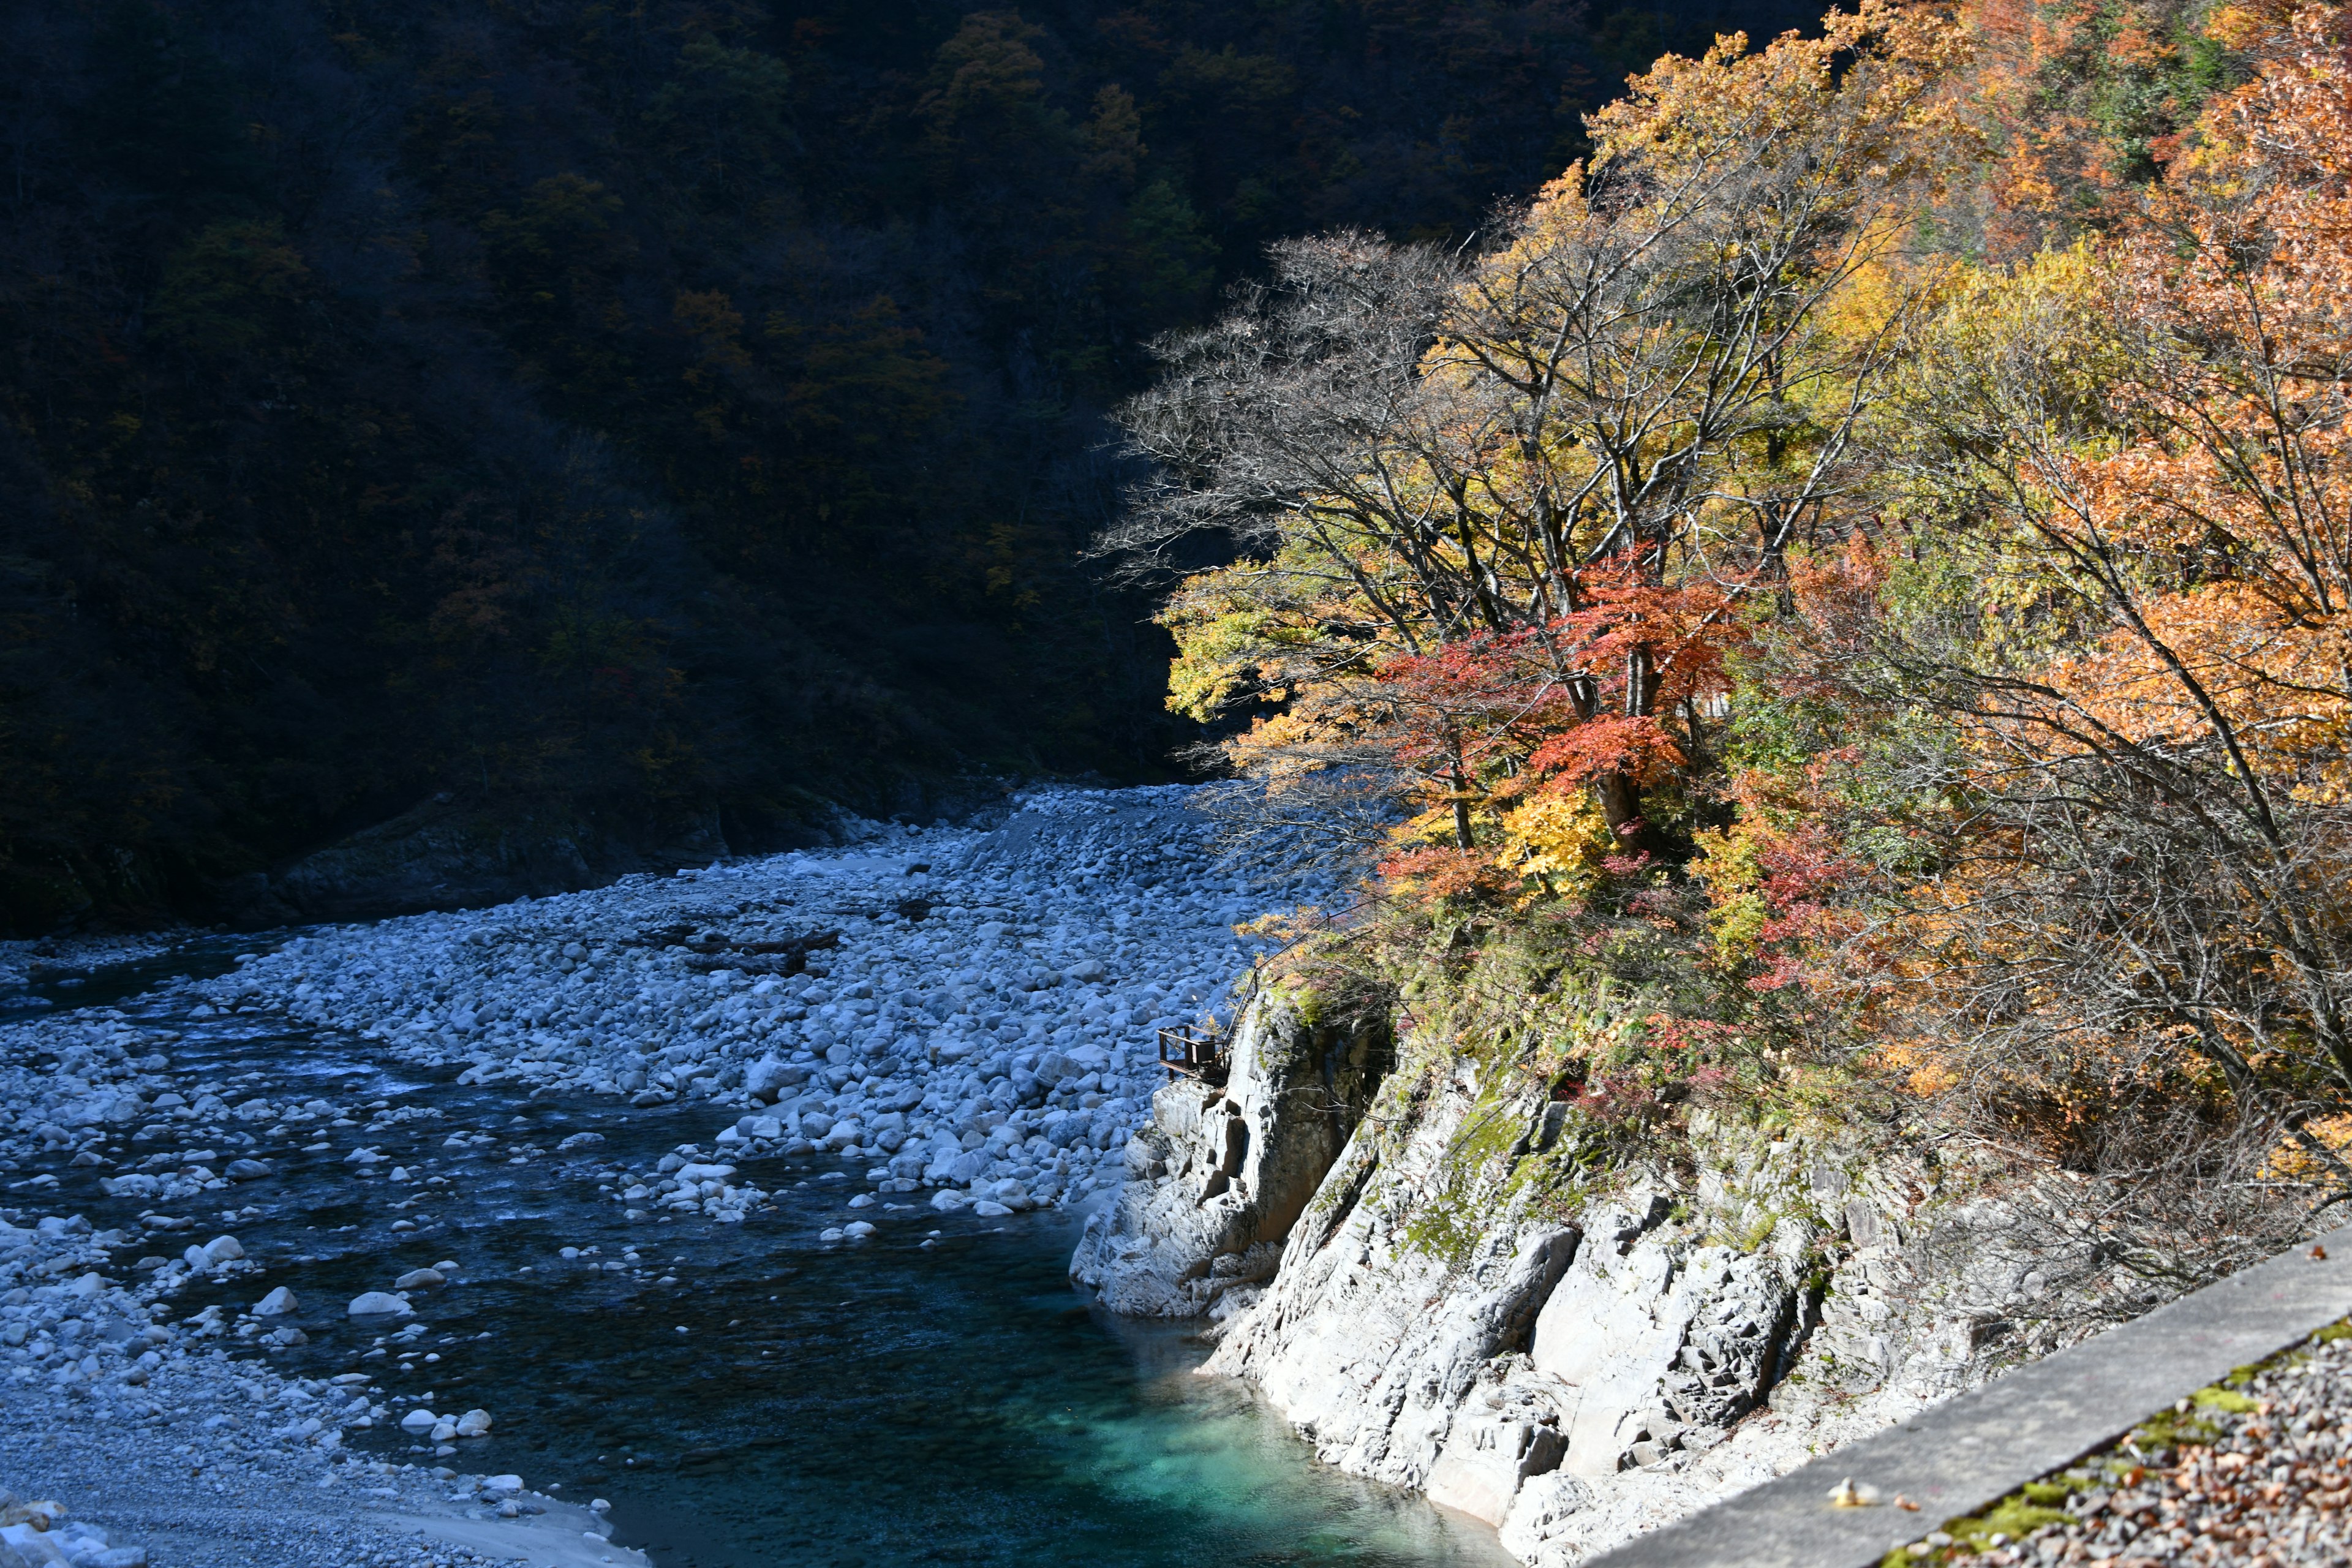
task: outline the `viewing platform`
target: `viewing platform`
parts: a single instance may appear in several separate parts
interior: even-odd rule
[[[1180,1077],[1189,1077],[1214,1086],[1225,1082],[1229,1067],[1230,1031],[1219,1030],[1198,1031],[1191,1025],[1159,1029],[1158,1034],[1158,1059],[1168,1071],[1171,1083]]]

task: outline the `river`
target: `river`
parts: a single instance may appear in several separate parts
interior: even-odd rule
[[[173,977],[215,973],[267,942],[250,937],[86,973],[52,973],[0,1000],[8,1016],[112,1005],[153,1035],[180,1076],[236,1083],[238,1093],[415,1108],[414,1148],[475,1128],[499,1140],[432,1194],[344,1164],[341,1143],[314,1153],[271,1147],[275,1174],[235,1188],[235,1234],[304,1305],[291,1319],[308,1342],[245,1353],[308,1377],[365,1370],[436,1409],[488,1408],[499,1424],[453,1463],[518,1473],[570,1499],[609,1498],[618,1542],[643,1547],[662,1568],[802,1568],[942,1563],[1198,1568],[1210,1564],[1507,1564],[1486,1529],[1327,1467],[1244,1387],[1192,1374],[1206,1351],[1183,1326],[1118,1321],[1097,1310],[1064,1277],[1078,1220],[1066,1209],[993,1218],[929,1214],[846,1247],[814,1239],[841,1198],[821,1161],[781,1156],[744,1163],[776,1206],[738,1225],[629,1219],[594,1184],[614,1161],[641,1165],[711,1131],[707,1109],[626,1109],[607,1099],[457,1085],[457,1069],[416,1070],[352,1040],[244,1016],[194,1017]],[[400,1269],[446,1258],[463,1265],[457,1283],[419,1301],[426,1332],[407,1348],[341,1316],[341,1304]],[[60,1152],[9,1175],[12,1185],[47,1171],[58,1186],[9,1205],[137,1230],[138,1200],[111,1198]],[[252,1280],[193,1283],[174,1310],[245,1310],[259,1290]],[[410,1440],[387,1422],[351,1445],[396,1460],[416,1458]],[[593,1130],[607,1139],[591,1163],[550,1152],[564,1136]]]

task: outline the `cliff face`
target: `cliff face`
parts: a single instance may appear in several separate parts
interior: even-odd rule
[[[1320,1027],[1288,996],[1270,996],[1248,1011],[1238,1026],[1223,1085],[1179,1077],[1153,1095],[1153,1117],[1128,1145],[1126,1181],[1114,1205],[1091,1218],[1071,1266],[1073,1277],[1099,1291],[1111,1310],[1133,1316],[1224,1317],[1255,1299],[1263,1283],[1275,1273],[1286,1238],[1355,1130],[1379,1081],[1387,1054],[1384,1034]]]
[[[1738,1127],[1696,1111],[1675,1161],[1612,1160],[1541,1085],[1513,1083],[1507,1067],[1434,1054],[1391,1075],[1339,1144],[1327,1118],[1294,1135],[1284,1108],[1299,1103],[1297,1067],[1267,1075],[1265,1051],[1238,1058],[1223,1100],[1184,1084],[1160,1094],[1155,1123],[1129,1147],[1130,1184],[1082,1245],[1073,1270],[1118,1310],[1212,1315],[1221,1343],[1203,1372],[1250,1379],[1334,1465],[1407,1487],[1501,1527],[1504,1545],[1528,1562],[1563,1565],[1770,1476],[1984,1379],[1993,1369],[1997,1300],[2013,1295],[2015,1268],[1986,1260],[1930,1300],[1906,1267],[1905,1247],[1924,1207],[1940,1203],[1937,1172],[1916,1162]],[[1213,1191],[1237,1114],[1249,1127],[1243,1151],[1276,1151],[1282,1183]],[[1292,1207],[1299,1171],[1327,1145],[1333,1153],[1309,1200]],[[1253,1016],[1243,1039],[1260,1043],[1295,1026]]]

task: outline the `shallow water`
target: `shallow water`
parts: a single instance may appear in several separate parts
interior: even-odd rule
[[[177,1317],[215,1301],[241,1310],[274,1284],[296,1290],[308,1345],[253,1354],[306,1376],[370,1370],[388,1395],[426,1394],[435,1410],[488,1409],[497,1430],[446,1461],[475,1473],[511,1471],[569,1498],[611,1498],[618,1541],[645,1547],[663,1568],[758,1568],[947,1563],[1198,1568],[1202,1564],[1506,1565],[1491,1534],[1404,1493],[1328,1469],[1243,1386],[1192,1374],[1204,1352],[1182,1329],[1111,1320],[1066,1280],[1076,1218],[1049,1213],[988,1221],[918,1207],[857,1211],[882,1227],[868,1243],[828,1246],[814,1239],[862,1183],[824,1180],[837,1161],[739,1161],[779,1206],[741,1224],[624,1220],[619,1204],[595,1194],[601,1166],[645,1163],[675,1144],[708,1139],[725,1118],[711,1107],[636,1111],[585,1098],[516,1098],[373,1058],[364,1044],[257,1028],[250,1018],[189,1019],[160,981],[224,968],[234,948],[204,949],[41,988],[59,1013],[104,1002],[176,1038],[159,1046],[191,1079],[231,1081],[229,1099],[290,1092],[438,1110],[389,1135],[350,1127],[217,1152],[272,1160],[275,1176],[163,1208],[196,1226],[123,1254],[124,1263],[232,1229],[268,1272],[179,1297]],[[447,1258],[464,1265],[458,1284],[417,1297],[429,1362],[401,1370],[397,1342],[368,1360],[383,1328],[349,1321],[343,1303],[409,1268]],[[10,1193],[8,1201],[132,1229],[148,1201],[106,1197],[92,1173],[58,1163],[55,1194]],[[343,1157],[360,1144],[452,1179],[444,1194],[352,1173]],[[385,1458],[436,1463],[387,1423],[351,1445]],[[499,1142],[462,1155],[440,1146],[454,1130],[491,1132]],[[572,1157],[551,1152],[560,1138],[601,1131],[608,1142]],[[126,1146],[119,1170],[167,1145]],[[639,1263],[608,1269],[634,1244]]]

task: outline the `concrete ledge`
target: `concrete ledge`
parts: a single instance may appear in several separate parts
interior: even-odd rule
[[[2325,1260],[2315,1260],[2308,1243],[1817,1459],[1788,1474],[1587,1561],[1591,1568],[1871,1568],[1885,1555],[1952,1518],[1966,1516],[2116,1439],[2138,1422],[2244,1364],[2258,1362],[2352,1312],[2352,1226],[2319,1238]],[[1827,1500],[1842,1479],[1878,1491],[1875,1507],[1839,1509]],[[1890,1506],[1899,1493],[1920,1504],[1917,1513]]]

